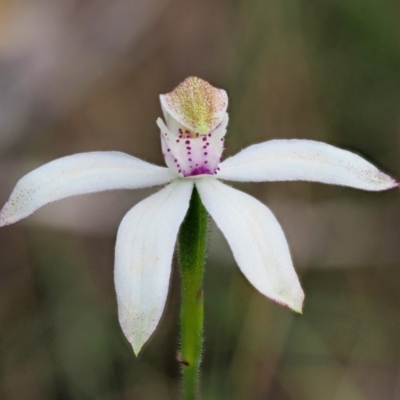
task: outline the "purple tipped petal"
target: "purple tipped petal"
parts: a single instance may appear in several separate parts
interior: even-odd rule
[[[380,191],[398,187],[399,183],[389,176],[382,172],[373,165],[361,157],[353,153],[324,143],[308,140],[274,140],[251,146],[243,150],[236,155],[227,159],[220,164],[220,171],[217,176],[220,179],[236,181],[289,181],[300,180],[347,186],[370,191]]]
[[[296,311],[301,312],[304,294],[293,266],[288,246],[283,232],[278,222],[269,209],[253,197],[232,188],[212,178],[199,178],[195,183],[203,203],[228,241],[236,261],[242,272],[254,287],[267,297]]]

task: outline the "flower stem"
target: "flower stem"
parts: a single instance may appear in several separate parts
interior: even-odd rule
[[[199,391],[199,371],[202,353],[203,331],[203,279],[206,250],[208,225],[208,216],[195,187],[190,202],[189,209],[179,233],[179,257],[181,273],[181,285],[182,289],[181,302],[181,337],[180,362],[182,367],[183,383],[183,400],[193,400],[198,399]]]

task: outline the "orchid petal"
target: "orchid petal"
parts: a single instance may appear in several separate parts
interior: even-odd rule
[[[370,163],[356,154],[324,143],[308,140],[273,140],[248,147],[237,154],[221,163],[217,178],[234,181],[284,181],[305,180],[352,187],[365,190],[374,191],[386,190],[398,186],[397,182],[389,176],[383,173]]]
[[[279,303],[287,306],[296,311],[301,312],[304,295],[292,263],[288,245],[281,227],[269,209],[257,200],[246,194],[230,187],[212,178],[203,178],[195,180],[202,202],[215,221],[227,240],[232,250],[235,259],[243,273],[254,287],[264,295]]]
[[[169,182],[176,178],[175,174],[167,168],[157,166],[120,152],[92,152],[72,155],[55,160],[36,169],[21,178],[17,184],[8,201],[0,212],[0,226],[8,225],[28,216],[45,204],[71,196],[114,189],[128,189],[141,188],[164,184]]]
[[[173,253],[179,228],[188,209],[193,184],[191,180],[177,180],[153,195],[140,202],[129,211],[122,221],[117,235],[115,262],[115,282],[118,304],[119,319],[123,332],[132,346],[135,354],[139,353],[143,345],[154,331],[161,317],[167,297]]]

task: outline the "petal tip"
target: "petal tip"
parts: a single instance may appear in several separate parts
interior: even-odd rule
[[[281,306],[294,312],[301,315],[303,314],[303,310],[304,294],[301,298],[288,301],[287,299],[285,300],[281,298],[278,299],[270,296],[266,296],[269,298],[274,302],[280,306]]]
[[[125,337],[129,343],[136,357],[138,357],[146,341],[144,341],[135,334],[134,333],[125,331],[124,326],[121,325],[122,329],[123,332]]]
[[[284,306],[288,308],[294,312],[299,314],[302,315],[303,313],[303,298],[301,301],[293,303],[279,303]]]
[[[390,178],[390,182],[386,189],[388,190],[396,188],[399,188],[400,186],[400,182],[395,179],[395,178],[388,176]]]
[[[400,188],[400,182],[399,182],[395,179],[390,177],[390,181],[385,183],[387,184],[376,189],[374,190],[377,191],[383,191],[390,190],[398,188]]]
[[[301,315],[303,314],[303,303],[299,306],[301,307],[293,307],[292,310],[297,313]]]
[[[9,202],[7,202],[0,211],[0,227],[6,226],[16,222],[10,218],[9,206]]]
[[[292,299],[288,300],[284,300],[278,301],[278,303],[291,310],[297,313],[302,315],[303,313],[304,298],[305,298],[304,292],[300,289],[300,291],[295,294]]]
[[[131,343],[133,350],[134,353],[137,358],[143,347],[143,344],[133,344]]]

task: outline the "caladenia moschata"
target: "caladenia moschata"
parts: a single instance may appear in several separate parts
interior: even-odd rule
[[[198,390],[198,370],[202,349],[203,315],[203,292],[202,283],[205,253],[208,212],[227,239],[239,268],[252,285],[265,296],[297,312],[301,312],[304,294],[293,266],[287,242],[279,224],[269,209],[256,199],[221,182],[226,181],[250,182],[304,180],[346,186],[369,191],[381,191],[399,187],[396,181],[356,154],[319,142],[308,140],[273,140],[254,145],[223,161],[222,157],[228,120],[228,96],[225,92],[196,77],[189,77],[173,91],[160,97],[164,118],[156,121],[160,129],[162,150],[167,167],[156,166],[129,155],[118,152],[93,152],[77,154],[61,158],[37,168],[20,179],[0,214],[0,226],[12,224],[28,216],[45,204],[74,195],[116,189],[132,189],[163,185],[162,189],[134,206],[123,219],[118,231],[115,254],[115,285],[118,303],[119,322],[136,355],[157,327],[165,305],[168,291],[173,253],[179,233],[179,255],[182,279],[181,348],[178,359],[182,365],[184,393],[185,398],[196,398]]]

